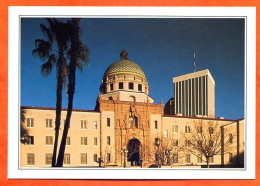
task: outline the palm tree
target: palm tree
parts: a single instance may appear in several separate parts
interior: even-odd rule
[[[39,39],[35,39],[35,44],[36,48],[32,52],[33,56],[37,56],[43,61],[45,61],[45,63],[41,65],[41,71],[44,76],[48,76],[52,70],[54,65],[56,65],[56,76],[57,80],[56,95],[56,108],[55,131],[55,137],[53,153],[52,162],[52,167],[54,167],[56,163],[57,146],[58,142],[59,133],[61,116],[62,96],[63,85],[66,85],[67,63],[64,55],[68,49],[68,41],[69,39],[67,30],[68,28],[68,24],[60,21],[54,18],[53,19],[47,18],[48,24],[49,22],[49,27],[47,27],[43,24],[40,24],[40,27],[45,36],[47,40]],[[54,46],[56,46],[58,50],[54,50]]]
[[[58,167],[62,167],[63,165],[64,154],[66,146],[66,141],[69,128],[70,124],[70,122],[73,106],[73,101],[75,90],[75,82],[76,78],[75,74],[76,72],[76,68],[77,68],[81,71],[83,71],[83,67],[87,64],[89,64],[90,51],[89,51],[88,47],[83,44],[80,37],[80,30],[81,30],[79,26],[80,19],[76,18],[71,19],[73,20],[67,21],[70,26],[70,32],[69,30],[70,38],[70,42],[71,46],[69,51],[68,52],[68,57],[70,61],[68,68],[68,103],[67,114],[64,129],[62,138],[60,146],[59,153],[56,166]]]

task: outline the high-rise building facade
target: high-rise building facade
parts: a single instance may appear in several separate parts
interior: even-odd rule
[[[174,114],[180,114],[184,116],[200,116],[215,117],[215,82],[213,78],[208,69],[200,71],[191,73],[176,77],[173,78],[174,90]]]

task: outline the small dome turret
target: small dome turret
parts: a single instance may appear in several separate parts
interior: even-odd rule
[[[102,83],[100,87],[100,94],[103,99],[108,99],[128,101],[146,102],[148,98],[150,102],[154,101],[148,96],[149,90],[148,82],[146,81],[146,77],[141,67],[134,62],[128,59],[128,53],[126,50],[122,50],[120,54],[120,60],[113,63],[107,68],[104,74]]]
[[[129,60],[128,58],[128,54],[126,50],[123,50],[120,54],[121,60],[113,63],[108,67],[104,74],[103,79],[104,81],[108,76],[117,74],[130,74],[134,75],[139,76],[142,78],[146,79],[145,75],[143,71],[139,65],[138,65],[134,62]]]

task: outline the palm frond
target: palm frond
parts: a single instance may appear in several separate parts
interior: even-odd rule
[[[83,71],[83,68],[89,65],[90,60],[90,56],[91,54],[89,48],[85,45],[81,43],[79,46],[77,60],[77,66],[80,71]]]
[[[47,61],[47,62],[41,65],[41,72],[43,76],[47,76],[51,73],[53,66],[53,64],[49,61]]]
[[[43,61],[47,58],[48,58],[52,49],[52,47],[51,43],[42,39],[36,39],[35,42],[35,47],[36,47],[32,52],[32,54],[34,57],[37,56]]]
[[[77,69],[81,72],[83,72],[83,68],[84,69],[81,63],[79,62],[77,62],[76,67],[77,65]]]
[[[40,27],[43,33],[46,37],[51,44],[53,42],[53,38],[50,28],[47,28],[44,24],[40,24]]]
[[[58,28],[56,27],[59,27],[58,22],[55,18],[46,18],[46,19],[49,24],[49,29],[52,35],[53,42],[57,40],[57,30]]]
[[[48,62],[49,60],[52,64],[56,64],[57,62],[56,55],[55,54],[51,54],[48,59]]]

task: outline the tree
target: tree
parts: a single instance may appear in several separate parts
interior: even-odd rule
[[[56,166],[58,167],[62,167],[63,166],[63,162],[66,145],[66,141],[69,128],[70,124],[70,122],[73,106],[73,101],[75,90],[76,72],[76,68],[77,68],[81,71],[83,71],[83,67],[90,62],[89,61],[90,52],[88,48],[88,47],[83,44],[80,37],[80,29],[79,25],[80,19],[76,18],[73,18],[73,19],[67,22],[69,26],[68,33],[69,34],[70,48],[68,52],[68,57],[70,61],[68,68],[68,108],[64,127],[63,134],[60,146],[59,153]]]
[[[175,163],[180,163],[182,159],[182,154],[183,148],[181,140],[176,138],[176,140],[174,135],[169,135],[169,137],[167,132],[167,136],[165,136],[161,138],[155,138],[154,145],[151,152],[153,152],[150,154],[154,155],[155,159],[155,163],[158,165],[171,165]]]
[[[40,27],[46,38],[46,40],[42,39],[35,39],[35,48],[32,52],[33,56],[39,56],[40,60],[46,62],[41,65],[41,72],[43,76],[48,76],[52,70],[54,65],[56,65],[56,76],[57,80],[56,95],[56,109],[55,130],[55,138],[53,152],[52,163],[52,167],[54,167],[56,163],[56,157],[58,140],[60,127],[61,113],[62,99],[62,95],[63,85],[67,85],[66,84],[67,64],[66,59],[64,56],[68,49],[68,38],[69,40],[68,34],[66,31],[68,28],[68,24],[60,21],[54,18],[53,19],[47,18],[47,21],[50,27],[46,27],[44,24],[40,24]]]
[[[104,151],[104,153],[103,153],[101,158],[104,165],[105,166],[109,166],[107,165],[111,164],[111,162],[114,158],[113,154],[112,147],[108,146],[107,145]]]
[[[228,131],[224,132],[221,131],[224,130],[221,126],[218,121],[208,120],[201,120],[197,122],[191,127],[191,126],[185,129],[185,133],[182,134],[184,142],[183,147],[185,151],[190,153],[194,155],[203,162],[207,162],[207,168],[209,168],[210,158],[212,158],[216,155],[220,154],[221,152],[222,151],[227,152],[231,150],[233,148],[229,140],[229,133]],[[227,130],[229,129],[224,129]]]
[[[29,140],[29,134],[27,129],[26,128],[24,122],[25,124],[25,117],[26,111],[23,109],[21,109],[20,116],[20,142],[23,144],[28,144]]]

